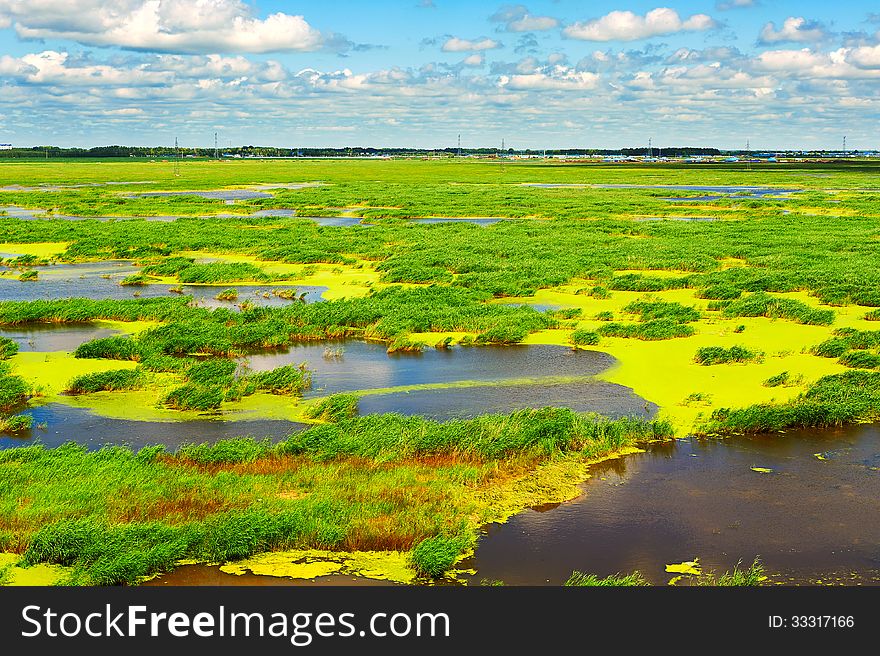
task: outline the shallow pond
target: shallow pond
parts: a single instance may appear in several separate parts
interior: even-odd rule
[[[880,426],[859,426],[839,430],[792,431],[779,435],[713,440],[687,440],[651,446],[645,453],[605,462],[592,468],[592,477],[582,486],[584,494],[576,500],[554,507],[526,510],[502,525],[489,525],[473,557],[462,566],[478,569],[475,579],[498,579],[510,584],[562,584],[574,569],[602,576],[638,570],[653,583],[666,584],[673,575],[665,572],[665,565],[699,558],[705,568],[721,572],[760,557],[774,581],[808,583],[880,582]],[[756,472],[753,467],[773,470],[768,473]]]
[[[729,194],[747,198],[752,197],[760,197],[772,195],[798,193],[803,189],[750,186],[712,186],[690,185],[643,185],[621,184],[574,184],[556,183],[526,183],[522,186],[541,188],[586,188],[609,189],[650,189],[705,192],[716,194]],[[715,199],[719,196],[711,196]]]
[[[156,284],[129,286],[123,286],[119,283],[126,277],[140,271],[129,261],[106,261],[93,263],[59,264],[47,266],[33,267],[38,273],[38,280],[22,282],[12,277],[0,277],[0,299],[10,301],[48,300],[62,298],[115,299],[149,298],[173,296],[169,289],[173,284]],[[294,299],[287,299],[277,296],[274,292],[284,289],[295,289],[297,295],[305,294],[303,300],[308,303],[320,301],[327,288],[323,286],[286,286],[262,285],[251,283],[226,283],[215,285],[182,285],[182,295],[191,296],[198,305],[211,308],[224,307],[234,310],[245,300],[260,306],[280,306],[301,301]],[[219,301],[215,298],[220,292],[232,288],[238,289],[239,295],[237,301]]]
[[[306,398],[359,390],[430,384],[440,384],[461,381],[493,381],[554,376],[561,377],[586,377],[595,375],[611,366],[614,361],[612,356],[597,351],[579,350],[556,346],[530,345],[453,347],[449,349],[427,349],[420,353],[387,353],[387,344],[354,340],[296,344],[283,351],[255,353],[245,359],[254,371],[267,371],[283,365],[305,363],[312,372],[313,388],[306,393]]]
[[[91,187],[114,186],[142,185],[149,184],[156,184],[155,181],[108,181],[106,182],[99,182],[59,185],[48,184],[35,186],[24,186],[16,184],[0,187],[0,192],[5,191],[21,192],[42,191],[62,191],[70,189],[86,188]]]
[[[199,564],[181,566],[170,572],[142,584],[146,586],[210,586],[214,585],[231,586],[368,586],[385,586],[394,584],[386,580],[377,580],[359,576],[337,575],[322,576],[315,579],[297,579],[272,576],[256,575],[250,572],[233,575],[221,571],[219,567]]]
[[[489,226],[506,219],[498,217],[427,217],[423,218],[416,218],[407,220],[411,223],[424,224],[455,223],[469,223],[481,226]]]
[[[675,216],[666,216],[664,217],[644,217],[633,219],[636,221],[642,222],[665,221],[699,222],[705,222],[720,221],[721,219],[717,217],[697,217]]]
[[[438,420],[473,417],[481,414],[500,413],[506,414],[520,409],[539,409],[545,407],[566,407],[579,412],[594,412],[613,418],[628,416],[653,417],[658,408],[655,404],[647,402],[627,387],[602,381],[586,380],[570,383],[543,383],[520,385],[488,385],[454,388],[419,390],[386,394],[369,394],[360,397],[358,404],[360,414],[396,412],[406,415],[421,415]]]
[[[66,324],[37,323],[11,327],[0,327],[0,336],[9,338],[16,342],[21,352],[34,351],[44,352],[61,351],[72,352],[83,343],[97,339],[119,334],[119,332],[111,329],[96,327],[90,324]]]
[[[42,209],[30,209],[14,206],[0,207],[0,211],[5,211],[5,215],[0,214],[0,220],[4,217],[27,221],[38,220],[55,220],[78,221],[94,220],[100,222],[130,220],[142,220],[156,222],[169,222],[177,220],[178,217],[169,215],[163,216],[78,216],[50,213],[46,210]]]
[[[146,216],[76,216],[51,213],[43,209],[29,209],[16,206],[0,206],[0,212],[6,212],[0,218],[10,218],[27,221],[40,220],[52,220],[81,221],[92,220],[102,222],[132,220],[143,220],[153,222],[173,222],[182,217],[170,215]],[[188,218],[201,218],[205,219],[216,218],[293,218],[297,217],[310,220],[319,225],[330,227],[349,227],[353,226],[372,227],[371,224],[361,223],[361,218],[353,216],[332,216],[328,217],[314,216],[298,216],[296,210],[290,209],[268,209],[245,213],[221,213]],[[498,220],[487,219],[492,224]],[[470,222],[478,222],[483,221],[478,219]],[[445,220],[432,221],[441,222]]]
[[[229,190],[191,191],[174,191],[146,192],[124,196],[128,198],[170,197],[183,196],[195,196],[207,199],[229,201],[271,198],[273,194],[262,191],[258,191],[246,189],[233,189]]]
[[[772,584],[835,584],[880,583],[880,427],[874,425],[822,431],[791,431],[785,434],[721,440],[684,440],[651,446],[646,452],[592,466],[592,478],[582,485],[584,494],[573,501],[526,510],[505,523],[486,526],[474,556],[460,563],[459,567],[477,569],[470,582],[473,586],[483,580],[503,581],[506,585],[560,585],[574,569],[602,576],[639,570],[652,583],[665,586],[675,575],[665,571],[666,565],[699,558],[704,570],[722,572],[760,556]],[[224,573],[216,566],[185,566],[150,583],[156,585],[315,585],[345,583],[332,576],[296,581],[279,577],[246,575],[247,579]],[[756,472],[753,467],[768,469],[769,473]]]
[[[280,420],[257,420],[225,421],[218,419],[193,420],[172,422],[148,422],[113,419],[99,416],[85,409],[73,407],[58,403],[50,403],[45,405],[29,408],[22,413],[33,416],[34,428],[15,436],[0,435],[0,449],[28,445],[38,442],[50,447],[54,447],[69,441],[74,441],[91,449],[97,449],[106,444],[131,446],[134,450],[148,445],[163,444],[171,451],[186,443],[212,443],[222,439],[243,436],[262,438],[268,437],[275,441],[280,441],[292,433],[305,428],[305,424]]]

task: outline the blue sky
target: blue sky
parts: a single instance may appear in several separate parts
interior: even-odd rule
[[[641,146],[706,145],[740,149],[748,139],[754,149],[838,148],[844,135],[851,148],[880,148],[880,5],[860,0],[833,3],[810,0],[536,0],[519,3],[449,0],[283,2],[228,0],[0,0],[0,142],[31,145],[165,144],[210,145],[217,130],[222,145],[343,146],[355,145],[440,147],[454,145],[460,132],[463,145],[525,148]]]

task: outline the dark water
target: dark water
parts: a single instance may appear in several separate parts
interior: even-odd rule
[[[409,222],[423,224],[454,223],[470,223],[482,226],[489,226],[504,220],[503,218],[497,217],[429,217],[425,218],[421,218],[409,219]]]
[[[63,298],[115,299],[150,298],[174,296],[168,289],[176,284],[157,284],[126,286],[120,284],[123,279],[140,271],[129,261],[106,261],[93,263],[59,264],[34,268],[38,271],[38,280],[23,282],[13,278],[0,278],[0,299],[10,301],[49,300]],[[278,286],[243,283],[225,283],[216,285],[182,285],[182,295],[193,297],[196,303],[204,307],[224,307],[234,310],[245,299],[258,306],[280,306],[300,302],[296,299],[284,299],[272,293],[283,288]],[[305,293],[304,301],[308,303],[320,301],[327,288],[322,286],[290,286],[285,289],[296,289],[297,295]],[[218,301],[215,297],[221,292],[230,288],[238,289],[239,295],[237,301]]]
[[[302,218],[311,220],[321,226],[328,227],[347,227],[358,226],[364,228],[368,228],[373,227],[372,224],[366,224],[361,222],[361,218],[348,216],[328,217],[303,216]]]
[[[607,189],[652,189],[705,192],[716,194],[732,194],[745,198],[755,198],[774,195],[795,193],[803,191],[802,189],[747,186],[711,186],[689,185],[644,185],[622,184],[599,184],[527,183],[522,186],[541,188],[581,188],[585,187]],[[668,200],[681,200],[716,199],[722,197],[718,195],[683,199],[665,199]]]
[[[636,221],[646,222],[651,221],[672,221],[695,222],[717,221],[722,220],[717,217],[696,217],[674,216],[666,216],[664,217],[644,217],[633,219]]]
[[[34,186],[25,186],[14,184],[0,187],[0,191],[14,191],[19,192],[42,191],[61,191],[69,189],[85,188],[90,187],[115,186],[141,185],[150,184],[156,184],[155,181],[108,181],[104,182],[99,182],[59,185],[54,185],[50,184]]]
[[[267,307],[278,307],[294,303],[301,302],[297,299],[288,299],[275,295],[274,292],[283,288],[277,286],[264,286],[229,283],[222,285],[206,285],[202,286],[188,285],[183,285],[183,295],[192,296],[196,306],[211,308],[225,308],[233,310],[240,310],[239,305],[246,301],[258,306]],[[328,288],[323,286],[292,286],[284,288],[294,290],[297,295],[304,294],[303,301],[307,303],[313,303],[323,300],[322,295]],[[218,301],[215,296],[228,289],[238,289],[238,298],[234,301]],[[167,295],[167,288],[159,284],[160,289],[164,289]]]
[[[557,507],[527,510],[505,524],[489,526],[472,559],[463,566],[477,568],[476,578],[500,579],[509,584],[560,584],[575,570],[604,575],[638,570],[653,583],[666,584],[673,575],[665,573],[665,565],[699,558],[705,567],[721,572],[760,556],[774,582],[880,582],[880,427],[872,425],[821,431],[793,431],[780,435],[705,441],[689,440],[654,446],[645,452],[595,466],[580,498]],[[751,467],[772,468],[772,474],[754,472]]]
[[[153,192],[146,192],[125,196],[129,198],[169,197],[180,196],[196,196],[208,199],[217,200],[233,201],[238,200],[246,200],[262,198],[271,198],[272,194],[266,192],[243,189],[233,189],[231,190],[193,191]]]
[[[565,306],[564,305],[544,303],[530,303],[513,301],[511,302],[504,302],[500,304],[517,307],[530,307],[539,312],[560,310]]]
[[[0,210],[6,212],[5,217],[0,213],[0,219],[5,218],[12,218],[26,221],[51,219],[56,220],[79,221],[91,220],[103,222],[109,221],[136,220],[140,219],[145,221],[168,222],[176,220],[179,217],[171,216],[78,216],[50,213],[46,210],[42,209],[28,209],[15,206],[2,206]]]
[[[103,222],[109,221],[142,220],[156,222],[169,222],[176,221],[179,217],[171,215],[149,216],[75,216],[50,213],[43,209],[28,209],[16,206],[0,206],[0,211],[5,211],[6,215],[0,214],[0,219],[9,218],[26,221],[51,219],[56,220],[79,221],[91,220]],[[195,218],[276,218],[292,218],[297,217],[310,220],[319,225],[329,227],[349,227],[353,226],[372,227],[372,225],[361,223],[361,218],[352,216],[333,216],[329,217],[311,216],[298,216],[296,210],[290,209],[267,209],[246,213],[221,213],[209,215],[203,215]],[[485,219],[486,224],[496,222],[498,219]],[[444,218],[437,220],[424,220],[428,222],[445,222]],[[481,219],[474,220],[462,220],[478,223],[485,222]],[[227,203],[234,203],[232,199]]]
[[[880,584],[880,427],[874,425],[822,431],[793,431],[780,435],[714,440],[686,440],[652,446],[647,452],[593,466],[591,479],[583,484],[584,495],[574,501],[524,511],[503,525],[488,525],[474,556],[459,566],[477,568],[472,583],[485,579],[500,580],[509,585],[559,585],[575,570],[604,575],[638,570],[654,584],[665,585],[675,575],[665,572],[665,565],[699,558],[705,570],[721,572],[760,556],[772,583],[801,584]],[[294,585],[349,584],[335,576],[297,582],[279,577],[226,575],[215,566],[185,566],[150,583],[154,585]],[[753,466],[774,470],[768,474],[752,471]],[[358,579],[359,584],[384,584]]]
[[[268,437],[275,441],[283,440],[290,434],[307,427],[301,423],[279,420],[224,421],[220,419],[211,419],[170,422],[145,422],[106,418],[92,413],[86,409],[72,407],[57,403],[50,403],[45,405],[26,409],[22,414],[28,414],[34,417],[34,426],[30,431],[14,436],[0,435],[0,449],[29,445],[39,442],[51,448],[72,440],[93,449],[97,449],[106,444],[131,446],[135,450],[147,445],[164,444],[171,450],[188,443],[213,443],[222,439],[243,436],[262,438]],[[38,427],[37,424],[45,424],[45,429]]]
[[[231,586],[377,586],[397,585],[391,582],[347,575],[333,575],[318,577],[312,580],[256,575],[249,572],[239,575],[233,575],[222,572],[219,566],[200,565],[182,565],[171,572],[142,584],[146,586],[210,586],[214,585]]]
[[[41,324],[37,323],[15,328],[4,327],[0,329],[0,335],[14,340],[19,346],[19,351],[38,351],[42,352],[61,351],[72,352],[83,343],[96,339],[109,337],[120,333],[111,329],[97,327],[91,324]]]
[[[267,371],[283,365],[305,363],[312,372],[313,387],[305,396],[312,397],[357,390],[472,380],[488,382],[509,379],[553,376],[582,377],[592,376],[608,368],[615,360],[608,354],[586,350],[574,351],[566,347],[532,345],[454,347],[446,350],[430,348],[421,353],[386,353],[387,344],[352,340],[319,342],[294,345],[284,351],[254,354],[245,359],[254,371]]]
[[[461,388],[423,390],[385,394],[365,395],[360,398],[358,404],[360,414],[395,412],[407,415],[421,415],[438,420],[473,417],[481,414],[498,413],[506,414],[520,409],[539,409],[545,407],[566,407],[579,412],[594,412],[614,418],[633,416],[652,418],[658,408],[655,404],[647,402],[628,388],[603,381],[586,380],[577,383],[482,386]]]

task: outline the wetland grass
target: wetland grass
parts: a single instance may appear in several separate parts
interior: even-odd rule
[[[358,399],[357,395],[351,394],[335,394],[325,398],[307,410],[306,416],[310,418],[330,422],[336,422],[356,416],[358,411]]]
[[[50,450],[38,445],[0,451],[0,481],[10,493],[3,497],[0,519],[0,549],[24,554],[25,563],[54,562],[73,567],[70,582],[98,584],[136,583],[141,577],[173,568],[178,560],[192,558],[216,562],[246,557],[260,552],[285,549],[408,550],[413,566],[426,577],[440,576],[475,543],[477,526],[495,517],[493,490],[541,469],[541,465],[557,458],[577,458],[645,440],[670,437],[672,428],[662,422],[614,422],[565,410],[548,409],[440,423],[416,417],[374,415],[315,426],[276,444],[244,438],[182,448],[174,455],[157,446],[135,452],[119,446],[92,451],[71,443]],[[15,502],[23,493],[31,499],[26,509]]]
[[[697,434],[734,434],[778,432],[790,428],[826,427],[877,420],[880,416],[880,372],[854,370],[823,377],[792,401],[780,404],[757,404],[743,408],[715,410],[707,422],[697,430]]]
[[[735,345],[728,348],[717,346],[702,347],[698,349],[694,357],[694,361],[701,365],[707,366],[734,363],[741,363],[758,362],[762,360],[763,354],[751,350],[743,346]]]
[[[592,574],[588,574],[578,571],[574,571],[570,577],[563,584],[564,587],[623,587],[648,586],[649,582],[637,571],[627,575],[615,574],[602,578]]]
[[[127,283],[156,281],[199,284],[276,283],[330,285],[329,301],[267,309],[243,302],[240,311],[191,307],[189,296],[118,301],[79,299],[0,303],[0,325],[83,323],[99,320],[158,322],[136,335],[95,340],[76,348],[76,358],[133,361],[146,378],[157,371],[177,382],[162,390],[170,406],[210,411],[255,390],[298,396],[309,383],[308,372],[295,367],[256,374],[233,367],[232,357],[306,341],[354,336],[414,349],[413,333],[461,333],[460,343],[511,344],[536,336],[550,339],[594,342],[595,336],[644,340],[688,339],[714,323],[733,326],[750,353],[763,346],[756,336],[794,328],[819,336],[803,345],[803,355],[837,358],[856,369],[822,377],[789,362],[785,373],[753,381],[759,400],[805,378],[817,381],[791,401],[717,409],[698,431],[721,434],[776,431],[796,426],[828,426],[880,419],[880,372],[873,371],[880,343],[872,332],[848,328],[854,313],[818,305],[880,307],[880,253],[876,247],[877,195],[858,191],[880,166],[782,165],[772,168],[773,182],[807,190],[784,201],[791,214],[780,216],[781,201],[756,201],[730,196],[703,205],[670,207],[665,189],[529,188],[515,182],[582,182],[585,170],[600,184],[751,184],[753,178],[737,169],[687,167],[511,165],[502,181],[495,166],[469,162],[245,162],[221,166],[185,162],[180,186],[197,190],[270,181],[323,180],[325,185],[236,202],[241,217],[213,217],[230,209],[222,201],[195,196],[127,197],[101,187],[5,192],[6,203],[74,216],[178,216],[172,222],[67,220],[49,215],[39,221],[0,221],[0,238],[16,256],[3,262],[19,273],[53,262],[136,260],[142,267]],[[73,582],[126,583],[172,567],[179,558],[218,560],[283,548],[394,549],[410,552],[412,564],[425,576],[435,576],[473,545],[478,525],[498,515],[488,500],[494,491],[550,462],[595,457],[646,439],[671,436],[669,424],[606,420],[550,410],[443,423],[393,415],[356,417],[356,395],[339,395],[313,405],[314,418],[326,421],[277,445],[247,440],[189,447],[178,452],[26,447],[0,452],[0,483],[11,492],[0,499],[0,547],[27,555],[28,562],[62,562],[74,567]],[[145,163],[49,164],[22,169],[0,165],[7,184],[96,181],[96,177],[143,181]],[[28,418],[14,415],[33,392],[5,361],[0,364],[0,428],[22,425]],[[586,311],[543,312],[490,300],[571,290]],[[324,227],[304,218],[245,214],[278,208],[318,216],[336,216],[339,208],[353,207],[372,227]],[[696,347],[685,342],[627,345],[624,354],[676,351],[688,367]],[[412,223],[408,217],[505,216],[493,226]],[[736,215],[737,221],[633,221],[631,217],[672,215]],[[112,373],[81,381],[84,393],[123,383]],[[833,216],[824,211],[827,187],[840,188]],[[39,290],[51,276],[40,274],[26,289]],[[729,580],[752,580],[753,574],[735,569]],[[876,321],[879,310],[858,310],[858,316]],[[728,358],[733,348],[727,343],[712,358]],[[723,385],[700,392],[723,399]],[[707,299],[707,312],[691,306],[694,298]],[[799,326],[774,326],[779,318]],[[709,371],[723,379],[723,366]]]
[[[690,337],[696,333],[691,326],[679,323],[670,319],[657,319],[634,324],[608,323],[598,328],[598,333],[603,336],[637,339],[648,341]]]
[[[143,371],[136,369],[120,369],[81,375],[76,377],[68,383],[66,391],[71,394],[86,394],[101,391],[112,391],[137,389],[143,386],[146,378]]]

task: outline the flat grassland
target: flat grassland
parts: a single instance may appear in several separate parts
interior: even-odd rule
[[[242,439],[177,451],[25,446],[0,451],[0,550],[8,553],[5,578],[23,581],[34,575],[80,583],[135,583],[188,559],[221,563],[269,552],[380,554],[365,566],[373,575],[403,582],[455,575],[455,564],[474,547],[478,528],[533,504],[572,497],[590,461],[634,448],[642,441],[694,434],[722,435],[874,421],[880,411],[880,162],[745,164],[591,164],[488,160],[262,161],[0,162],[0,283],[41,287],[68,264],[114,260],[132,261],[137,271],[120,282],[127,288],[167,290],[152,298],[64,298],[0,302],[0,329],[45,324],[113,327],[120,334],[87,341],[72,351],[20,351],[15,341],[0,337],[0,408],[6,434],[29,431],[26,404],[69,403],[109,417],[172,420],[204,416],[285,418],[313,425],[278,444]],[[598,375],[660,406],[659,417],[612,420],[559,408],[440,422],[418,417],[356,414],[363,391],[303,398],[313,383],[310,369],[292,364],[256,372],[241,364],[248,354],[331,338],[381,341],[392,352],[519,344],[560,346],[611,353],[617,363]],[[218,308],[193,305],[181,286],[222,285]],[[240,287],[261,284],[289,303],[265,308],[240,295]],[[303,286],[323,288],[323,303],[297,302]]]

